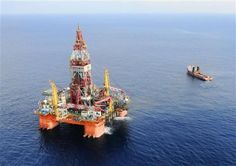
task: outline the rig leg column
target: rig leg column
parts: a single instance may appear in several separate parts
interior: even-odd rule
[[[87,137],[85,136],[89,137],[98,138],[104,134],[105,130],[105,120],[103,120],[99,122],[89,122],[84,125],[84,137]]]
[[[47,116],[39,115],[39,128],[42,129],[49,129],[47,130],[55,128],[59,123],[57,122],[55,117],[51,115],[45,115]]]

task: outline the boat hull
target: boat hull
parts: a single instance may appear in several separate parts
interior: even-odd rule
[[[210,76],[207,76],[202,74],[190,72],[191,71],[187,71],[187,74],[191,76],[199,79],[205,81],[211,81],[214,79]]]

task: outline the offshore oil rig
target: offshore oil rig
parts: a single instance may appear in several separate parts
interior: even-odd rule
[[[104,86],[100,88],[95,85],[92,80],[90,56],[87,49],[87,46],[82,36],[82,32],[78,26],[76,33],[76,38],[72,53],[70,57],[69,66],[71,74],[71,82],[69,86],[60,90],[59,91],[54,81],[50,81],[51,89],[47,90],[43,92],[44,98],[43,100],[39,101],[39,106],[35,112],[39,118],[39,129],[52,129],[59,125],[60,123],[64,123],[84,126],[84,137],[90,137],[97,138],[103,135],[105,131],[105,124],[117,117],[126,117],[128,109],[129,98],[123,90],[110,86],[109,73],[107,69],[105,69],[104,74]]]

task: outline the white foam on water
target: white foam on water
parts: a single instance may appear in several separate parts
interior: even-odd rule
[[[105,132],[103,133],[110,135],[113,133],[113,128],[111,127],[105,126]]]
[[[119,121],[128,121],[132,119],[129,117],[115,117],[114,120]]]

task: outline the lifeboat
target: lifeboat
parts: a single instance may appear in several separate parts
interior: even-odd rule
[[[198,66],[193,65],[189,65],[188,67],[187,65],[187,74],[191,76],[199,79],[205,81],[209,81],[213,80],[213,77],[212,77],[208,75],[203,74],[200,70],[200,67]]]

